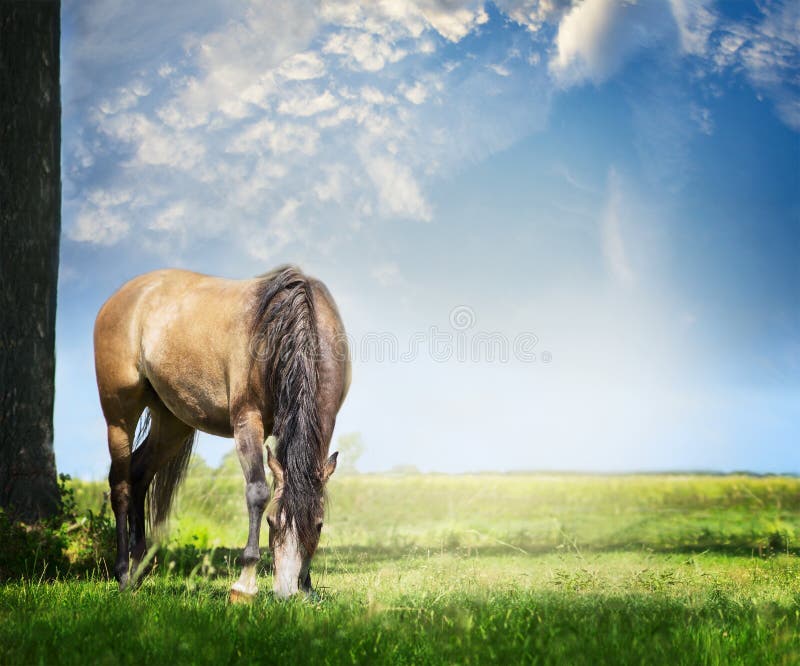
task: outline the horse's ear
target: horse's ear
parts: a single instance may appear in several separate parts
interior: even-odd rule
[[[273,453],[271,447],[267,444],[267,464],[273,475],[278,486],[283,485],[284,477],[282,468],[276,457]]]
[[[328,459],[325,464],[324,469],[324,482],[328,482],[327,481],[333,473],[335,471],[338,457],[338,451],[332,454]]]

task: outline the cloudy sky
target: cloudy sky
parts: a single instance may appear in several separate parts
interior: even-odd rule
[[[62,12],[63,216],[57,352],[56,453],[60,470],[87,478],[105,476],[108,458],[93,374],[91,332],[98,307],[123,281],[156,267],[175,266],[232,277],[249,277],[288,261],[323,279],[338,301],[356,357],[352,390],[338,420],[337,434],[361,432],[367,449],[358,467],[373,471],[404,463],[439,471],[530,469],[708,469],[800,472],[800,3],[772,1],[633,0],[408,0],[288,2],[65,0]],[[231,442],[204,436],[199,451],[213,463],[231,448]]]

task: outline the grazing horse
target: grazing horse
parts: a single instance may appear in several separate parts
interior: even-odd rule
[[[176,490],[186,472],[197,429],[222,437],[233,437],[246,482],[249,535],[242,559],[243,571],[231,591],[232,600],[255,596],[261,521],[266,508],[274,567],[274,593],[280,598],[311,589],[309,566],[321,535],[325,484],[336,467],[337,453],[327,457],[335,419],[349,387],[350,365],[341,318],[326,286],[289,265],[250,280],[228,280],[181,270],[160,270],[137,277],[120,288],[100,309],[94,328],[95,364],[100,400],[106,422],[111,463],[109,481],[116,524],[117,556],[114,571],[121,590],[136,580],[147,549],[145,538],[145,503],[152,526],[165,521]],[[273,503],[266,480],[263,451],[265,437],[271,433],[277,437],[275,453],[267,447],[267,463],[273,475]],[[145,433],[135,437],[140,418]]]

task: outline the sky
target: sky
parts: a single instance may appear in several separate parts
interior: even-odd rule
[[[99,307],[124,281],[151,269],[172,266],[236,278],[252,277],[284,262],[294,263],[326,283],[340,307],[354,359],[352,388],[339,415],[335,437],[359,432],[366,448],[356,467],[365,472],[412,464],[424,471],[533,470],[741,470],[800,473],[800,3],[772,1],[633,0],[407,0],[287,2],[64,0],[62,11],[62,241],[58,299],[55,446],[59,471],[86,478],[106,476],[108,456],[93,371],[92,326]],[[213,465],[233,447],[231,441],[202,435],[197,451]]]

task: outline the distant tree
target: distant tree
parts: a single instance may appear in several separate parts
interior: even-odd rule
[[[339,452],[337,463],[337,473],[340,475],[348,475],[357,474],[356,464],[364,452],[365,448],[361,434],[356,432],[343,434],[337,438],[337,449]]]
[[[60,0],[0,0],[0,505],[16,518],[29,523],[52,514],[58,509],[59,499],[54,456],[52,419],[54,396],[56,294],[60,228],[60,95],[59,80]]]
[[[398,464],[391,467],[389,471],[389,474],[404,476],[410,476],[419,475],[421,472],[415,465],[411,464]]]

